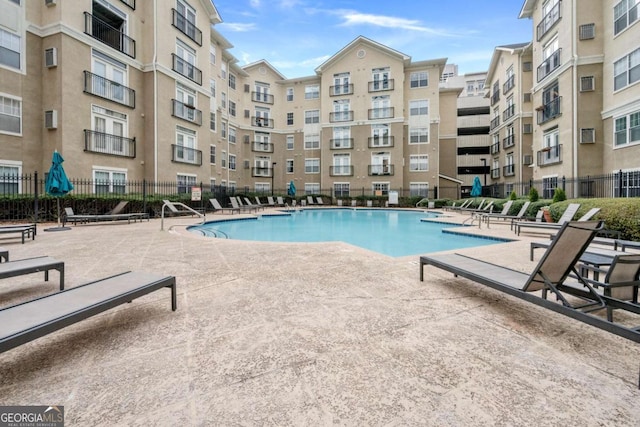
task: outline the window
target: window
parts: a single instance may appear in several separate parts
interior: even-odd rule
[[[292,159],[287,159],[285,169],[286,167],[286,173],[290,174],[294,173],[294,160]]]
[[[467,86],[466,87],[467,92],[470,93],[474,92],[475,86],[474,82],[472,81],[466,83]]]
[[[286,89],[286,99],[289,103],[290,102],[294,100],[294,89],[290,87]]]
[[[211,145],[210,148],[210,164],[215,164],[216,162],[216,147],[215,145]]]
[[[294,124],[294,113],[292,112],[288,112],[287,115],[287,125],[290,126]]]
[[[428,135],[429,137],[428,127],[411,127],[409,133],[410,138],[409,141],[410,144],[424,144],[429,142]]]
[[[294,148],[294,135],[287,135],[286,138],[286,149],[289,150],[293,150]]]
[[[345,154],[339,153],[341,154],[333,154],[333,171],[332,175],[336,176],[337,175],[351,175],[351,158],[350,154]]]
[[[270,114],[270,109],[261,107],[256,107],[255,110],[255,114],[256,126],[260,127],[264,126],[266,127],[270,126],[270,122],[269,118]]]
[[[319,85],[307,85],[309,86],[305,86],[305,99],[319,99],[319,94],[320,90]]]
[[[216,186],[216,178],[210,178],[210,191],[213,192]]]
[[[126,194],[126,186],[127,174],[125,169],[94,169],[93,174],[94,186],[93,190],[95,194]]]
[[[391,140],[389,125],[387,124],[380,124],[376,125],[372,125],[372,138],[371,147],[380,147],[387,146],[387,147],[392,145]]]
[[[16,34],[0,29],[0,65],[4,65],[19,70],[21,67],[21,38]]]
[[[210,115],[210,130],[212,131],[216,131],[216,116],[215,112],[211,112]]]
[[[229,127],[228,138],[229,142],[235,144],[236,142],[236,128],[233,127]]]
[[[22,191],[22,180],[19,178],[22,174],[22,163],[15,161],[6,161],[4,160],[0,162],[0,194],[4,195],[11,194],[20,194]]]
[[[305,124],[314,124],[319,123],[319,110],[308,110],[310,111],[305,111]]]
[[[320,147],[320,139],[319,134],[305,134],[304,139],[304,150],[319,149]]]
[[[211,64],[215,64],[216,62],[216,57],[217,55],[216,48],[214,45],[210,45],[209,59]]]
[[[415,101],[410,101],[409,105],[410,109],[410,115],[412,116],[423,115],[428,115],[428,100],[413,100]]]
[[[320,159],[316,158],[313,158],[309,159],[305,159],[305,173],[308,174],[318,174],[320,171]]]
[[[640,48],[630,53],[630,54],[615,62],[614,63],[614,90],[621,89],[640,80]]]
[[[351,93],[350,80],[350,75],[349,71],[344,73],[338,73],[333,75],[333,83],[334,85],[331,92],[331,95],[336,95],[349,94]]]
[[[220,104],[222,109],[226,109],[227,107],[227,96],[225,92],[221,92],[221,104]]]
[[[229,101],[229,114],[233,117],[237,116],[236,115],[236,103],[233,101]]]
[[[96,78],[91,80],[92,88],[92,93],[98,96],[118,102],[125,103],[125,96],[129,94],[123,89],[127,84],[127,66],[123,63],[99,52],[92,49],[92,72],[102,79]]]
[[[388,195],[389,189],[389,183],[373,183],[372,188],[373,193],[376,194],[380,194],[384,196]]]
[[[558,187],[558,176],[552,176],[550,177],[543,177],[543,193],[542,197],[546,199],[552,199],[556,188]]]
[[[389,175],[391,171],[391,167],[390,152],[378,152],[376,153],[372,153],[371,160],[371,175]]]
[[[227,166],[227,153],[228,152],[224,151],[221,154],[221,166],[222,168],[226,168]]]
[[[614,6],[614,34],[617,34],[638,20],[638,8],[639,0],[622,0]]]
[[[229,76],[229,86],[230,88],[235,90],[236,88],[236,77],[235,75],[230,73]]]
[[[127,119],[127,115],[94,105],[92,108],[93,137],[91,141],[90,151],[99,152],[110,154],[129,155],[129,145],[124,143],[128,132]]]
[[[334,183],[334,197],[349,197],[350,195],[350,184],[348,183]]]
[[[224,139],[228,138],[227,137],[227,124],[226,122],[222,122],[221,125],[221,137]]]
[[[215,98],[216,94],[216,82],[214,79],[210,79],[210,93],[212,98]]]
[[[410,88],[424,87],[428,86],[428,74],[425,70],[421,72],[417,72],[411,73],[410,78]]]
[[[410,196],[415,197],[419,196],[420,197],[428,197],[429,184],[427,183],[419,182],[417,183],[410,183]]]
[[[640,111],[637,111],[626,116],[620,117],[615,119],[615,125],[614,146],[617,147],[626,146],[640,142]]]
[[[179,103],[174,106],[175,110],[174,116],[176,116],[192,122],[201,122],[201,116],[197,116],[197,111],[195,107],[197,105],[196,92],[189,88],[177,82],[176,87],[176,99]]]
[[[197,146],[196,141],[196,132],[192,130],[180,126],[176,126],[176,145],[175,160],[190,163],[196,163],[202,160],[197,160],[196,151]]]
[[[352,120],[350,108],[350,102],[347,98],[342,100],[338,100],[333,102],[333,121],[347,121]]]
[[[318,183],[305,183],[304,189],[307,195],[308,194],[319,194],[320,192],[320,184]]]
[[[226,79],[227,77],[227,64],[226,62],[222,62],[221,65],[221,77],[222,79]]]
[[[236,170],[236,155],[230,154],[229,155],[229,169],[232,170]]]
[[[389,84],[390,78],[390,71],[388,67],[382,68],[376,68],[372,70],[372,77],[373,81],[370,90],[376,91],[381,90],[386,90],[391,89]]]
[[[412,172],[427,171],[429,170],[428,163],[428,155],[424,154],[417,155],[410,155],[410,166],[409,170]]]
[[[181,74],[185,76],[194,81],[198,81],[198,76],[196,76],[196,51],[184,43],[177,39],[176,44],[176,56],[184,61],[177,64],[177,71]]]
[[[186,194],[190,193],[192,187],[196,186],[196,175],[178,174],[177,177],[177,192],[180,194]]]
[[[22,132],[21,124],[22,126],[22,119],[21,99],[0,95],[0,133],[20,135]]]
[[[348,148],[352,148],[351,132],[351,128],[348,126],[344,126],[340,127],[333,127],[333,138],[331,142],[331,148],[335,149]]]

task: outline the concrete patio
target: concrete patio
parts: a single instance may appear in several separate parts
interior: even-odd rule
[[[140,223],[105,223],[74,226],[70,231],[46,232],[41,224],[35,241],[2,240],[0,244],[9,248],[11,259],[48,255],[64,261],[67,288],[129,270],[153,271],[178,277],[178,311],[170,311],[170,290],[161,290],[0,355],[0,405],[64,405],[67,425],[441,425],[638,425],[640,414],[638,382],[640,345],[428,266],[424,282],[420,282],[418,256],[392,258],[341,243],[302,244],[249,242],[207,238],[185,231],[184,226],[199,222],[193,217],[165,219],[163,232],[158,219]],[[545,237],[521,235],[518,241],[458,251],[528,272],[536,265],[529,260],[529,241]],[[57,291],[57,272],[46,283],[40,273],[0,281],[0,306],[11,305]],[[491,229],[468,227],[469,233],[516,238],[507,225],[492,224]],[[450,221],[461,222],[469,216],[452,213]],[[207,215],[208,220],[229,215]]]

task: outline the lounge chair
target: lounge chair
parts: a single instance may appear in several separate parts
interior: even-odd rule
[[[0,234],[21,234],[21,239],[23,245],[26,238],[31,238],[31,240],[34,240],[37,233],[37,227],[35,223],[33,224],[16,224],[6,225],[0,226]]]
[[[456,211],[460,211],[460,210],[468,207],[473,201],[473,199],[467,199],[467,200],[461,203],[461,205],[457,206],[455,206],[455,201],[453,205],[454,206],[448,207],[447,211],[448,210]]]
[[[264,210],[264,206],[262,205],[257,205],[253,203],[252,203],[250,199],[246,197],[244,197],[245,206],[253,207],[256,211],[256,212],[260,209]]]
[[[307,205],[314,205],[315,203],[312,196],[307,196]]]
[[[523,219],[524,215],[528,209],[531,202],[530,201],[526,201],[516,215],[509,215],[508,213],[503,215],[499,214],[487,214],[483,215],[483,218],[487,224],[487,227],[490,227],[490,223],[491,219],[501,220],[511,220],[511,223]]]
[[[248,206],[240,204],[239,200],[235,196],[231,196],[229,199],[233,208],[236,209],[240,210],[242,212],[252,211],[256,211],[257,213],[257,208],[256,208],[252,206]]]
[[[286,204],[281,196],[277,196],[277,205],[278,207],[282,207],[286,206]]]
[[[352,199],[351,202],[351,206],[353,207],[357,207],[357,201],[356,199]]]
[[[214,209],[214,213],[217,211],[221,211],[223,214],[225,210],[232,212],[236,211],[240,214],[240,209],[238,209],[231,207],[222,207],[215,197],[211,199],[209,199]]]
[[[108,215],[114,215],[123,213],[124,208],[128,205],[129,201],[120,201],[115,207],[106,213]]]
[[[167,287],[171,288],[171,295],[172,311],[177,309],[176,284],[175,277],[141,272],[128,272],[75,287],[16,305],[0,309],[0,353],[4,352],[48,334],[122,304],[130,302],[139,297],[161,288]]]
[[[256,205],[264,209],[269,204],[265,204],[261,202],[259,197],[255,195]]]
[[[482,209],[484,206],[486,199],[482,199],[480,203],[477,207],[473,207],[472,205],[473,203],[473,199],[469,199],[469,203],[464,207],[461,206],[459,210],[457,211],[468,212],[466,211],[474,212]]]
[[[40,272],[44,272],[45,281],[49,281],[49,270],[57,270],[59,273],[59,284],[60,290],[64,290],[64,262],[60,261],[48,256],[43,256],[0,263],[0,279],[13,277]]]
[[[120,202],[120,204],[110,211],[111,213],[91,215],[92,214],[75,214],[71,207],[66,207],[63,222],[70,222],[76,225],[79,223],[83,223],[105,221],[120,221],[127,220],[129,224],[132,220],[134,221],[145,219],[149,220],[149,214],[140,212],[138,213],[113,213],[114,211],[121,212],[128,202]]]
[[[267,199],[268,206],[272,207],[276,207],[276,203],[273,197],[272,196],[268,196]]]
[[[324,205],[323,199],[320,197],[316,197],[316,203],[319,205]]]
[[[607,295],[601,295],[595,291],[594,286],[581,276],[576,264],[597,233],[604,225],[602,221],[566,222],[532,272],[528,274],[455,253],[426,256],[420,257],[420,279],[424,280],[424,265],[431,265],[436,267],[495,289],[616,334],[636,342],[640,342],[640,328],[614,323],[591,313],[599,310],[613,308],[626,310],[631,313],[640,314],[640,305],[633,303],[619,300]],[[547,298],[547,293],[552,293],[556,301]]]
[[[557,231],[564,223],[571,221],[577,212],[581,205],[577,203],[571,203],[567,208],[557,223],[534,223],[527,221],[522,221],[513,223],[515,233],[519,235],[522,229],[543,230],[542,233],[545,230]],[[582,221],[586,221],[586,219],[581,219]],[[592,216],[596,214],[594,213]]]
[[[0,247],[0,261],[1,263],[3,259],[5,263],[9,261],[9,250],[3,247]]]

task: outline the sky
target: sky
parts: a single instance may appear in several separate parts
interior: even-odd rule
[[[359,36],[366,37],[411,57],[413,62],[448,57],[448,62],[459,65],[459,74],[487,71],[495,46],[531,41],[533,32],[532,20],[518,18],[524,0],[284,0],[213,0],[224,23],[214,26],[234,47],[230,51],[242,66],[265,59],[288,79],[315,75],[316,68]]]

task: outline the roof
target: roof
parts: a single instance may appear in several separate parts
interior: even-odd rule
[[[272,65],[266,60],[262,59],[249,64],[243,65],[242,69],[246,70],[259,66],[264,66],[270,69],[282,80],[286,80],[286,77],[281,73]]]
[[[497,46],[494,50],[487,73],[487,82],[493,81],[493,75],[497,66],[501,52],[506,52],[510,54],[519,54],[525,51],[531,47],[532,43],[530,41],[525,43],[520,43],[505,45]]]
[[[330,65],[338,60],[346,54],[346,52],[353,48],[356,44],[362,43],[370,46],[398,59],[403,61],[408,65],[411,59],[409,55],[407,55],[381,44],[374,41],[363,36],[359,36],[315,69],[317,74],[321,74],[324,68],[326,68]]]
[[[537,0],[524,0],[524,3],[521,9],[520,13],[518,17],[519,19],[526,18],[532,18],[532,17],[536,3]]]

